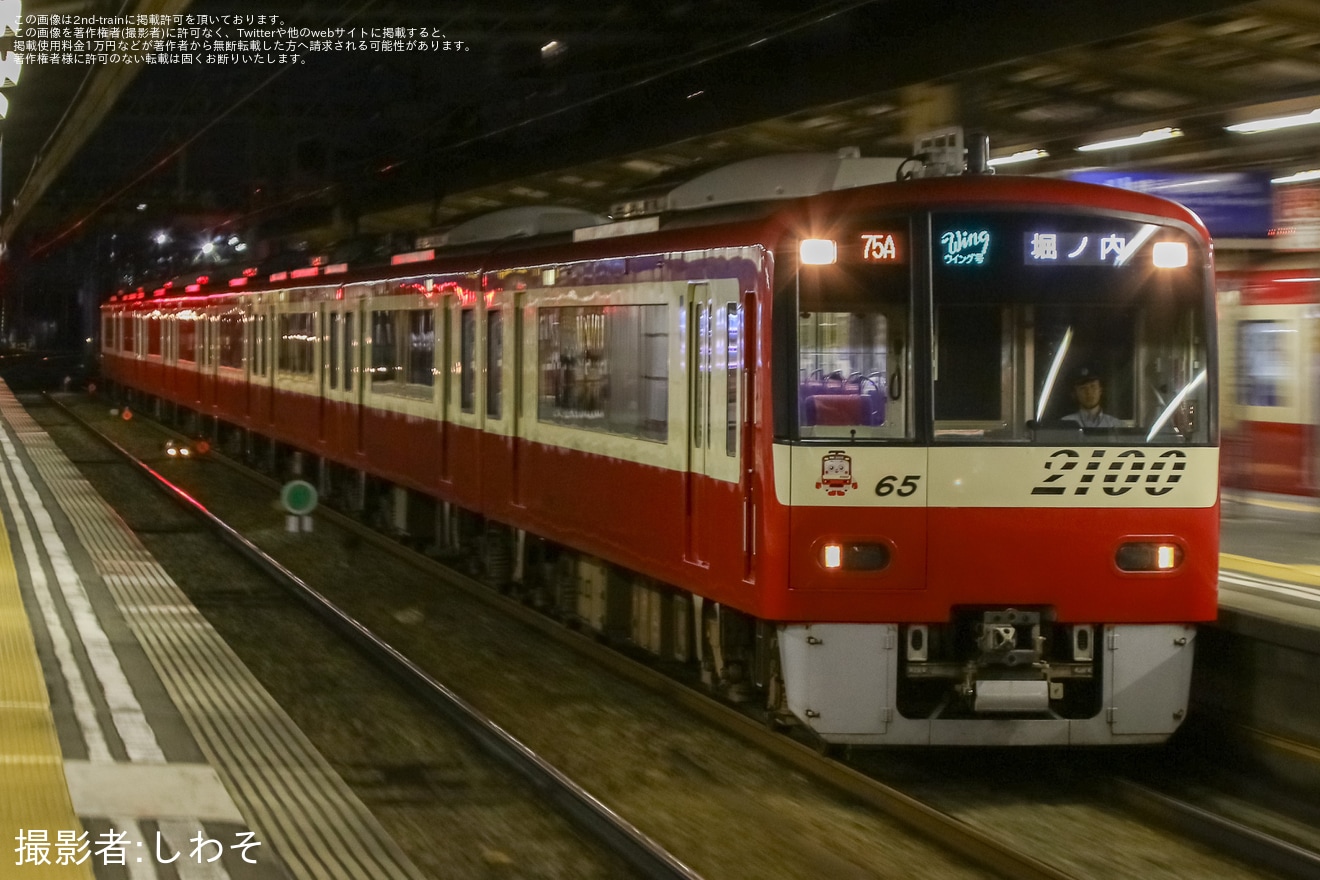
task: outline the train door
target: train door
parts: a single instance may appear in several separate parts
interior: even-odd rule
[[[345,409],[341,379],[346,361],[343,333],[344,313],[337,307],[329,307],[325,338],[327,349],[324,359],[328,375],[323,381],[329,399],[324,401],[326,434],[324,439],[331,450],[340,450],[344,447]]]
[[[508,468],[507,489],[499,493],[513,504],[520,504],[517,408],[518,392],[517,371],[511,371],[514,360],[507,344],[510,338],[510,324],[506,319],[515,309],[506,307],[514,304],[514,297],[497,294],[486,310],[484,358],[486,364],[484,388],[486,429],[504,437],[508,458],[506,463],[499,463],[499,456],[493,456],[491,463]],[[516,331],[516,317],[513,322]]]
[[[276,310],[272,302],[259,306],[257,311],[255,340],[258,355],[257,360],[260,367],[260,374],[257,412],[258,422],[262,429],[268,431],[274,427],[274,406],[276,359],[275,355],[274,332],[277,322]]]
[[[744,396],[743,312],[737,283],[732,279],[689,285],[690,304],[686,312],[687,326],[688,418],[687,429],[688,465],[686,478],[687,518],[686,550],[688,561],[709,566],[713,548],[735,546],[746,539],[744,494],[730,490],[740,484]]]
[[[201,399],[201,411],[213,417],[219,408],[218,386],[219,342],[219,318],[215,309],[200,311],[199,337],[203,347],[199,364],[199,395]]]
[[[251,385],[255,378],[255,367],[252,356],[252,339],[253,315],[252,308],[242,308],[239,318],[242,331],[241,341],[242,371],[241,410],[244,423],[250,423],[252,412],[252,398]]]
[[[182,400],[188,408],[202,414],[207,412],[204,390],[204,376],[207,354],[207,321],[205,311],[199,308],[194,311],[191,319],[192,335],[191,369],[184,369],[179,365],[180,353],[180,321],[173,320],[164,328],[166,336],[166,359],[173,359],[175,375],[182,381],[176,387],[182,391]]]
[[[727,415],[725,452],[735,466],[742,508],[742,578],[749,582],[753,580],[755,569],[753,563],[757,506],[751,475],[751,433],[755,420],[751,404],[755,399],[754,379],[755,371],[748,366],[755,361],[750,345],[753,335],[746,330],[756,325],[756,298],[749,294],[738,304],[734,302],[726,303],[726,387],[729,398],[726,402]]]
[[[316,437],[323,447],[327,439],[327,420],[329,412],[330,371],[335,354],[332,349],[333,334],[330,329],[330,310],[328,304],[322,303],[318,306],[316,318],[317,323],[315,336],[319,356],[317,360],[318,421]]]
[[[364,308],[363,301],[359,300],[344,311],[344,346],[345,362],[343,377],[345,400],[351,411],[351,440],[354,450],[359,454],[364,453],[365,429],[365,402],[364,395],[365,377],[362,367],[363,348],[361,344],[361,332]]]
[[[718,555],[726,572],[745,578],[748,570],[747,518],[746,493],[734,490],[741,485],[743,375],[743,313],[737,281],[724,279],[688,286],[690,302],[687,312],[688,429],[687,433],[686,518],[685,554],[688,561],[708,568]],[[744,551],[740,562],[729,549],[741,546]]]
[[[687,312],[688,428],[687,432],[688,466],[685,479],[686,517],[685,557],[691,563],[706,566],[709,560],[705,512],[708,489],[706,477],[711,437],[711,391],[713,347],[713,303],[710,298],[708,283],[688,285],[690,303]]]
[[[453,345],[451,340],[452,324],[451,314],[456,297],[441,294],[436,323],[434,338],[438,391],[436,405],[438,409],[437,428],[437,446],[439,457],[439,478],[441,482],[448,482],[452,479],[449,461],[449,449],[451,410],[453,395],[451,386]]]

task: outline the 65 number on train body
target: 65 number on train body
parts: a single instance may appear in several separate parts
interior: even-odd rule
[[[895,493],[898,497],[909,497],[917,491],[920,475],[909,474],[901,476],[901,483],[899,475],[887,475],[881,478],[876,485],[875,492],[876,496],[885,497]]]

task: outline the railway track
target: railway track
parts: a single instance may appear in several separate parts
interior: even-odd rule
[[[1196,838],[1206,844],[1223,848],[1245,862],[1261,866],[1285,877],[1306,880],[1320,876],[1320,853],[1311,847],[1285,838],[1227,815],[1224,810],[1199,805],[1187,799],[1162,792],[1135,781],[1123,779],[1114,781],[1115,795],[1125,805],[1156,822]]]
[[[981,816],[958,816],[954,810],[939,809],[919,797],[911,796],[845,764],[824,759],[812,748],[769,730],[755,720],[614,651],[496,593],[488,587],[457,574],[334,513],[318,514],[339,528],[350,529],[355,540],[385,550],[431,578],[435,578],[545,634],[558,643],[609,667],[612,671],[733,734],[801,774],[861,802],[981,870],[998,876],[1056,878],[1089,876],[1085,867],[1041,855],[1044,850],[1008,835]],[[327,612],[336,626],[364,641],[364,649],[381,663],[395,664],[416,677],[412,686],[423,691],[448,691],[399,651],[371,633],[371,627],[340,610]],[[227,538],[261,565],[290,573],[231,526],[223,525]],[[1261,858],[1258,838],[1253,850],[1226,848],[1227,855],[1258,865],[1275,865]],[[304,583],[298,589],[308,603],[321,604],[324,598]],[[184,492],[184,503],[201,510],[203,505]],[[1263,876],[1291,875],[1272,866]],[[139,460],[141,472],[159,474]],[[1212,832],[1207,835],[1221,844],[1227,839]],[[1180,833],[1196,836],[1184,822]],[[136,461],[132,451],[120,448],[123,455]],[[60,407],[73,418],[79,418],[69,409]]]
[[[292,596],[361,654],[366,655],[392,681],[418,696],[484,755],[526,781],[521,795],[555,817],[566,817],[577,832],[566,836],[585,838],[606,853],[597,865],[582,871],[589,876],[610,877],[621,875],[668,880],[700,880],[700,875],[610,809],[522,743],[409,660],[280,563],[132,453],[84,424],[88,431],[193,516],[189,519],[171,520],[151,528],[134,530],[140,535],[185,536],[202,529],[217,537],[252,565],[287,596]],[[433,765],[424,760],[399,767],[365,756],[355,769],[360,777],[374,777],[363,785],[378,792],[392,786],[395,798],[404,787],[425,790]],[[201,604],[235,606],[262,613],[266,620],[279,601],[268,592],[245,587],[214,590]],[[465,786],[475,777],[496,780],[494,786],[507,793],[498,771],[464,768],[458,771]],[[280,661],[287,664],[316,663],[300,645]],[[487,857],[497,864],[506,858],[496,836]],[[558,871],[536,871],[536,876],[554,876]],[[435,713],[423,713],[429,720],[434,730]],[[468,756],[459,756],[459,764],[473,760]],[[583,855],[574,856],[580,870]],[[392,707],[386,711],[411,711]]]
[[[700,880],[698,874],[563,773],[345,611],[145,462],[103,435],[102,440],[200,519],[227,543],[272,580],[299,598],[318,616],[403,685],[421,696],[486,752],[524,778],[544,801],[556,807],[587,835],[606,845],[641,876],[658,880]]]

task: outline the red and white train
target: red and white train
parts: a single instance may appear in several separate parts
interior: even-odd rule
[[[1259,265],[1247,255],[1235,255],[1229,270],[1218,275],[1222,367],[1221,408],[1224,454],[1222,478],[1226,486],[1257,491],[1301,495],[1320,495],[1320,302],[1320,267],[1314,266],[1314,253],[1272,256]]]
[[[118,294],[102,307],[103,374],[123,388],[199,413],[229,437],[301,452],[326,490],[360,505],[379,498],[400,530],[474,545],[497,578],[546,595],[561,613],[662,656],[699,664],[711,685],[801,722],[830,744],[1117,744],[1162,742],[1186,713],[1196,624],[1217,616],[1218,468],[1215,302],[1210,239],[1197,218],[1173,203],[1121,190],[1054,180],[967,175],[893,181],[895,162],[851,157],[789,156],[743,162],[679,187],[650,215],[609,224],[566,212],[510,211],[452,229],[443,243],[374,269],[315,266],[294,273]],[[1105,407],[1120,425],[1095,430],[1061,418],[1076,407],[1066,375],[1083,363],[1104,376]]]

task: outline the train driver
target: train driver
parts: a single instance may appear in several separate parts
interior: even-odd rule
[[[1102,410],[1103,385],[1099,374],[1089,367],[1083,366],[1073,373],[1073,393],[1078,405],[1078,410],[1062,417],[1064,421],[1073,421],[1078,423],[1084,428],[1112,428],[1123,427],[1123,422]]]

